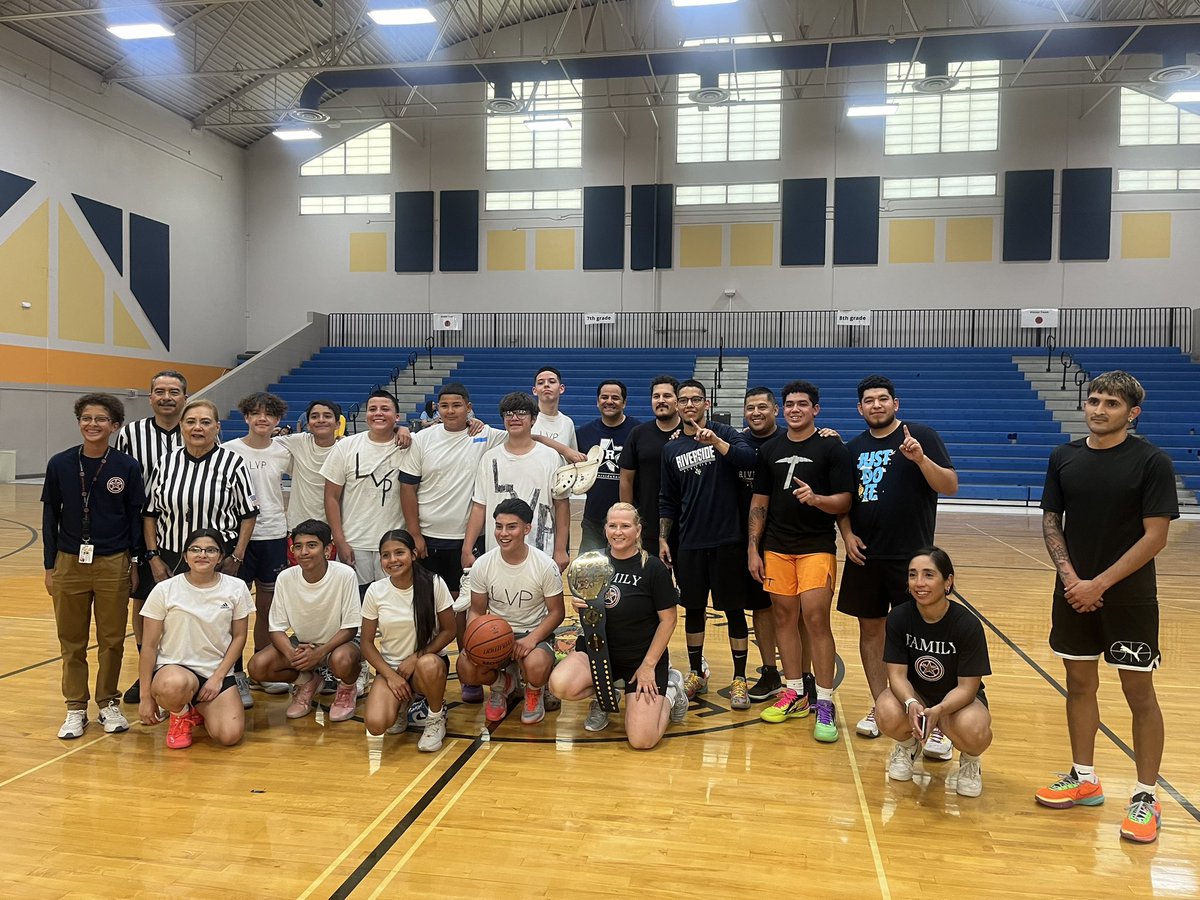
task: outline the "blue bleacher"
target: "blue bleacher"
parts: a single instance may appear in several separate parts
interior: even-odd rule
[[[1054,447],[1070,439],[1013,362],[1013,356],[1030,356],[1030,349],[851,349],[725,350],[726,357],[749,357],[748,385],[766,384],[778,393],[784,383],[801,376],[821,388],[819,425],[835,428],[847,439],[864,429],[856,408],[856,383],[865,375],[876,371],[893,379],[901,402],[901,418],[922,422],[939,430],[960,474],[959,498],[1036,503],[1040,498],[1047,457]],[[548,365],[561,369],[566,387],[559,406],[579,424],[596,418],[595,389],[604,379],[617,377],[630,387],[628,413],[642,419],[651,418],[648,387],[651,377],[665,372],[682,379],[692,376],[698,358],[716,357],[716,350],[642,350],[559,348],[447,349],[465,359],[444,381],[461,381],[469,387],[476,415],[499,427],[499,398],[513,390],[531,390],[536,369]],[[1071,351],[1077,362],[1093,374],[1119,367],[1135,373],[1147,388],[1148,401],[1139,425],[1139,432],[1169,453],[1189,490],[1200,489],[1200,446],[1193,412],[1200,400],[1200,371],[1178,349],[1156,348]],[[364,399],[374,385],[386,381],[394,368],[406,366],[409,349],[326,348],[268,389],[287,400],[292,423],[308,402],[319,396],[337,400],[345,408]],[[237,414],[223,423],[224,440],[244,434],[246,427]],[[741,424],[741,404],[715,410]],[[404,420],[418,417],[422,403],[412,403],[401,409]],[[712,387],[712,372],[700,372],[701,380]],[[409,376],[401,374],[401,389]],[[424,398],[435,399],[436,389]]]

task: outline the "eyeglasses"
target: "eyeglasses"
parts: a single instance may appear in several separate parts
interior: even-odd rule
[[[678,404],[682,406],[696,406],[703,405],[706,401],[706,397],[678,397]]]
[[[187,553],[210,556],[220,555],[222,551],[217,547],[190,546],[185,549]]]
[[[512,420],[525,418],[533,415],[531,411],[525,410],[516,410],[512,411],[506,411],[501,414],[505,420]]]
[[[87,415],[78,417],[79,422],[84,425],[96,424],[99,425],[107,425],[113,421],[112,417],[104,416],[85,416]]]
[[[176,389],[156,389],[150,392],[153,397],[170,397],[177,398],[183,396],[183,391]]]

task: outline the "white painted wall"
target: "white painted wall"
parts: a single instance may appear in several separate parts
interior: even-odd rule
[[[99,76],[7,28],[0,28],[0,122],[4,122],[0,147],[0,168],[37,181],[40,189],[64,203],[77,193],[169,224],[172,266],[172,357],[191,363],[229,365],[245,345],[244,151],[212,135],[192,131],[186,120],[118,86],[104,88]],[[100,353],[115,352],[91,345],[70,345],[50,338],[50,347]],[[45,341],[0,334],[0,342],[39,346]],[[162,357],[161,349],[140,354],[151,358]]]
[[[1115,195],[1111,259],[1106,262],[929,264],[888,265],[888,218],[938,218],[935,259],[942,259],[946,215],[995,215],[995,259],[1000,257],[1002,198],[891,202],[882,211],[879,267],[681,269],[662,272],[533,272],[531,235],[529,271],[486,272],[486,231],[497,228],[581,225],[579,216],[481,212],[479,274],[350,274],[347,262],[350,231],[392,231],[391,216],[298,216],[299,195],[477,188],[481,191],[663,182],[682,184],[820,177],[834,177],[998,173],[1013,169],[1081,167],[1187,167],[1196,165],[1197,147],[1118,148],[1118,92],[1083,117],[1107,87],[1039,88],[1035,65],[1021,80],[1030,86],[1002,95],[1000,147],[996,152],[884,157],[882,120],[846,120],[842,99],[786,102],[783,109],[783,159],[773,162],[675,165],[674,117],[668,108],[657,112],[662,131],[656,160],[656,130],[649,111],[622,114],[629,135],[624,137],[608,112],[585,117],[583,169],[566,171],[486,172],[483,117],[427,119],[417,107],[406,126],[419,144],[394,133],[393,175],[300,179],[299,164],[358,130],[327,131],[324,143],[292,144],[263,140],[249,150],[247,192],[249,337],[251,346],[261,346],[303,322],[305,311],[667,310],[727,309],[724,288],[737,289],[733,309],[1055,306],[1197,305],[1200,259],[1188,250],[1200,241],[1200,196],[1196,193]],[[1120,259],[1120,212],[1135,209],[1175,210],[1172,259],[1140,261]],[[779,206],[737,209],[677,208],[675,223],[779,221]],[[482,87],[426,90],[442,110],[481,110]],[[536,52],[557,30],[552,20],[526,31],[525,52]],[[332,99],[327,105],[345,109],[375,100],[374,92],[360,91]],[[508,28],[493,45],[500,54],[515,51],[516,31]],[[586,92],[602,94],[604,83],[588,83]],[[869,69],[854,69],[853,79],[873,77]],[[1049,64],[1056,68],[1081,68],[1072,61]],[[389,93],[398,105],[406,92]]]

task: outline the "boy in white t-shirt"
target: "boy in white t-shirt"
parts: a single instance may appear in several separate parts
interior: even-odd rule
[[[292,471],[292,458],[286,449],[273,441],[272,437],[287,410],[287,403],[277,396],[266,392],[256,392],[239,401],[238,407],[250,430],[245,437],[225,442],[223,446],[241,456],[244,461],[259,503],[259,515],[238,574],[249,585],[254,584],[256,613],[253,631],[253,649],[256,653],[270,644],[268,623],[277,577],[287,566],[287,528],[281,478]],[[287,686],[272,682],[252,685],[273,693],[285,693]]]
[[[269,621],[270,645],[254,654],[248,666],[252,676],[260,681],[293,684],[293,698],[285,713],[291,719],[308,716],[314,696],[323,683],[322,671],[329,670],[339,681],[330,712],[330,721],[348,721],[354,714],[362,655],[354,641],[362,621],[356,572],[349,566],[327,558],[327,551],[332,542],[331,529],[321,520],[306,520],[293,529],[290,536],[297,565],[284,571],[278,579]]]
[[[533,434],[542,435],[567,446],[574,451],[578,451],[574,422],[569,416],[559,410],[560,397],[565,391],[560,371],[552,366],[544,366],[535,373],[533,392],[538,402],[538,415],[533,428]],[[564,456],[565,462],[576,462],[580,460]]]
[[[457,658],[457,673],[462,684],[492,685],[485,713],[489,721],[501,721],[507,713],[507,698],[516,690],[518,670],[527,685],[522,720],[523,724],[535,724],[545,718],[544,689],[555,661],[554,649],[549,642],[565,614],[561,571],[553,559],[526,542],[535,516],[529,504],[519,499],[504,499],[494,509],[494,537],[497,547],[476,560],[470,575],[471,603],[468,620],[490,613],[505,619],[512,628],[516,639],[510,659],[487,668],[477,665],[463,652]]]
[[[321,474],[325,480],[325,520],[330,525],[339,561],[356,568],[361,591],[365,593],[365,586],[385,576],[379,561],[378,542],[381,535],[390,530],[404,527],[397,487],[399,468],[408,450],[397,445],[396,428],[399,412],[397,399],[387,390],[377,389],[369,395],[365,408],[368,431],[338,441],[322,467]]]
[[[287,510],[287,528],[293,529],[302,522],[310,520],[324,521],[324,494],[325,480],[320,471],[337,441],[336,435],[342,413],[340,405],[331,400],[312,400],[305,411],[305,431],[276,437],[275,442],[283,447],[292,457],[291,487]]]
[[[532,439],[532,428],[538,416],[536,402],[530,394],[515,391],[503,397],[499,406],[508,436],[507,441],[484,454],[477,469],[471,509],[462,551],[462,566],[469,569],[475,564],[474,543],[483,531],[486,511],[494,510],[502,500],[521,499],[532,509],[532,528],[526,531],[528,543],[551,556],[562,572],[568,563],[567,541],[570,521],[569,499],[553,499],[552,492],[555,472],[560,463],[558,453]],[[489,551],[499,546],[495,534],[489,534],[486,543]]]

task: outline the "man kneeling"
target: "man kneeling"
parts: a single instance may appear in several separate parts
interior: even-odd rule
[[[330,671],[339,681],[330,712],[330,721],[341,722],[353,717],[357,698],[356,681],[360,673],[361,653],[354,640],[362,623],[356,572],[352,567],[326,558],[333,537],[330,527],[323,521],[310,519],[300,523],[291,532],[291,549],[298,564],[279,573],[269,619],[270,646],[256,652],[249,662],[250,676],[260,683],[281,682],[293,684],[292,699],[286,711],[287,718],[303,718],[311,711],[313,698],[323,683],[325,671]]]
[[[565,619],[562,577],[558,565],[550,556],[525,542],[533,523],[533,510],[524,500],[506,498],[494,509],[496,547],[476,560],[470,575],[471,601],[467,625],[476,617],[490,613],[500,616],[513,628],[515,641],[510,659],[484,667],[475,663],[463,652],[457,657],[457,675],[464,685],[492,685],[485,711],[487,721],[500,722],[508,712],[507,698],[516,691],[518,674],[526,684],[525,704],[521,719],[523,724],[535,724],[545,717],[544,691],[556,658],[550,640],[555,628]]]

